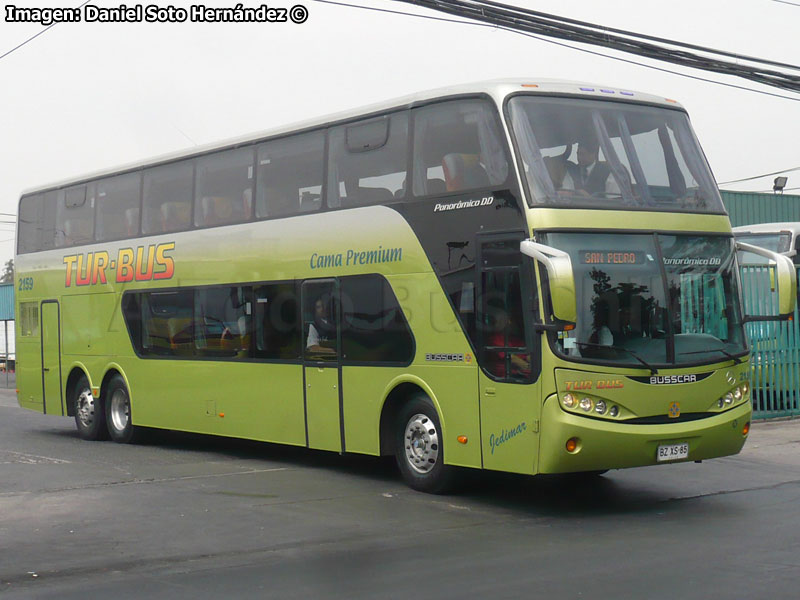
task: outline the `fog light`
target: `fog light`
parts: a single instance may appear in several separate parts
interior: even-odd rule
[[[733,392],[733,397],[736,402],[740,401],[743,397],[743,393],[740,387],[737,387]]]
[[[730,392],[724,396],[724,403],[727,404],[732,404],[733,402],[733,394]]]
[[[577,405],[577,400],[573,394],[568,393],[563,396],[562,402],[565,407],[569,408],[573,408]]]
[[[606,409],[606,403],[602,400],[598,400],[595,406],[595,412],[601,415],[605,413]]]
[[[576,452],[578,445],[579,440],[576,438],[570,438],[566,443],[565,447],[566,447],[567,452],[572,453]]]
[[[584,397],[580,402],[580,408],[586,412],[590,412],[592,410],[592,406],[593,404],[591,399],[587,397]]]
[[[618,406],[615,405],[610,408],[609,414],[611,417],[615,417],[618,415],[619,411],[619,410]]]

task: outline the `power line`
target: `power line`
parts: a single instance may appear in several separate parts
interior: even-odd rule
[[[800,7],[800,4],[793,2],[792,2],[785,0],[771,0],[775,2],[776,2],[793,6]]]
[[[721,182],[717,185],[724,185],[733,183],[737,183],[747,181],[758,179],[775,175],[779,175],[783,173],[791,172],[800,170],[800,166],[795,167],[774,172],[765,174],[748,177],[740,179],[723,182]]]
[[[1,55],[0,56],[0,61],[4,58],[27,44],[43,34],[50,29],[60,23],[55,22],[45,28],[8,51]],[[91,0],[87,0],[76,8],[79,9],[86,5]]]
[[[653,59],[702,70],[741,77],[759,83],[792,91],[800,92],[800,76],[759,66],[740,64],[740,60],[763,65],[777,66],[800,71],[800,66],[746,56],[622,30],[612,29],[602,25],[573,20],[487,0],[395,0],[450,14],[515,30],[604,47]],[[697,49],[711,57],[680,49],[669,48],[665,45]],[[735,57],[737,62],[723,60],[718,56]]]
[[[492,25],[485,23],[438,17],[408,12],[366,6],[332,0],[311,0],[318,3],[399,15],[430,20],[501,30],[580,52],[637,66],[694,80],[777,98],[800,102],[800,98],[763,90],[756,89],[745,86],[716,80],[643,63],[630,59],[619,57],[553,40],[502,26]]]

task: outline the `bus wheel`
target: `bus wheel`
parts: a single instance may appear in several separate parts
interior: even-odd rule
[[[445,493],[452,488],[454,481],[454,468],[445,466],[440,422],[432,401],[426,396],[418,393],[400,411],[397,423],[395,454],[399,468],[408,485],[415,490],[435,494]]]
[[[141,428],[133,425],[131,419],[131,410],[129,394],[124,380],[121,375],[115,374],[109,383],[105,395],[105,412],[108,431],[112,440],[121,443],[133,443],[139,439]]]
[[[94,398],[86,375],[82,375],[73,389],[71,400],[73,404],[76,427],[79,435],[82,439],[91,441],[107,439],[108,435],[103,402]]]

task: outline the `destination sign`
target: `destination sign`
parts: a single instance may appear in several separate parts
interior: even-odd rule
[[[645,261],[645,254],[637,251],[615,250],[581,250],[579,254],[581,264],[643,264]]]

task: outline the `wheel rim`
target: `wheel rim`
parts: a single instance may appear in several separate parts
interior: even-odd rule
[[[407,464],[416,472],[422,474],[430,472],[435,466],[438,460],[439,450],[438,432],[432,420],[424,414],[416,414],[410,418],[405,429],[404,439]]]
[[[112,394],[111,401],[110,412],[112,424],[117,431],[123,431],[128,425],[130,417],[130,409],[127,395],[123,390],[119,389]]]
[[[80,424],[85,428],[89,428],[94,424],[95,406],[95,401],[90,389],[86,388],[79,393],[76,404],[76,411]]]

